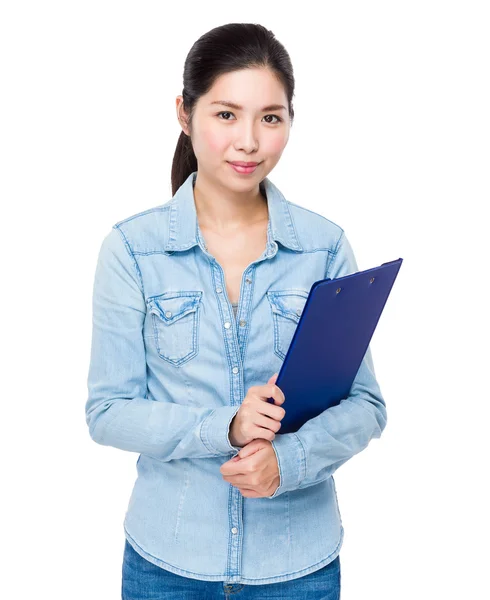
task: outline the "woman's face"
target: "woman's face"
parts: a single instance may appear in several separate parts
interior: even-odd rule
[[[199,98],[196,104],[192,124],[191,140],[198,164],[198,169],[201,175],[237,192],[253,191],[277,163],[288,141],[291,126],[287,106],[287,97],[283,86],[270,70],[263,68],[237,70],[220,76],[207,94]],[[239,173],[229,163],[234,161],[253,162],[259,163],[252,173]],[[183,117],[182,96],[177,96],[177,117]],[[184,123],[179,119],[182,128],[189,136],[189,131]],[[226,106],[226,102],[240,106],[241,108]]]

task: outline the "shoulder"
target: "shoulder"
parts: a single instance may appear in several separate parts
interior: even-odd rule
[[[327,250],[332,253],[335,253],[340,239],[344,231],[340,225],[320,214],[288,200],[287,199],[286,203],[296,230],[297,236],[304,250],[311,252],[321,250]]]
[[[132,252],[142,254],[154,252],[163,252],[163,246],[167,240],[169,213],[172,201],[172,199],[163,204],[151,207],[126,217],[114,223],[113,229],[118,231],[126,243],[130,247]]]

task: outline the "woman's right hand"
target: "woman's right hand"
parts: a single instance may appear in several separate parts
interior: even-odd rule
[[[255,439],[260,438],[271,441],[275,438],[275,434],[281,427],[281,421],[285,414],[285,409],[280,406],[285,401],[285,397],[281,389],[274,384],[279,373],[275,373],[269,380],[267,384],[258,386],[252,386],[248,391],[238,411],[231,422],[229,433],[229,440],[232,445],[242,447]],[[274,398],[274,404],[267,402],[268,398]]]

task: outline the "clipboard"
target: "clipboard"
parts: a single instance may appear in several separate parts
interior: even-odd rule
[[[376,267],[334,279],[326,278],[313,283],[275,383],[283,391],[286,400],[283,406],[286,412],[277,434],[295,432],[306,422],[332,406],[339,404],[342,399],[347,398],[403,261],[399,258]],[[268,398],[267,402],[274,403],[274,398]]]

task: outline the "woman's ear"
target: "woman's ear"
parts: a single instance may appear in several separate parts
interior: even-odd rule
[[[183,108],[183,97],[184,96],[180,95],[176,97],[176,106],[177,118],[180,125],[183,131],[186,135],[190,135],[187,123],[187,117],[185,112]]]

